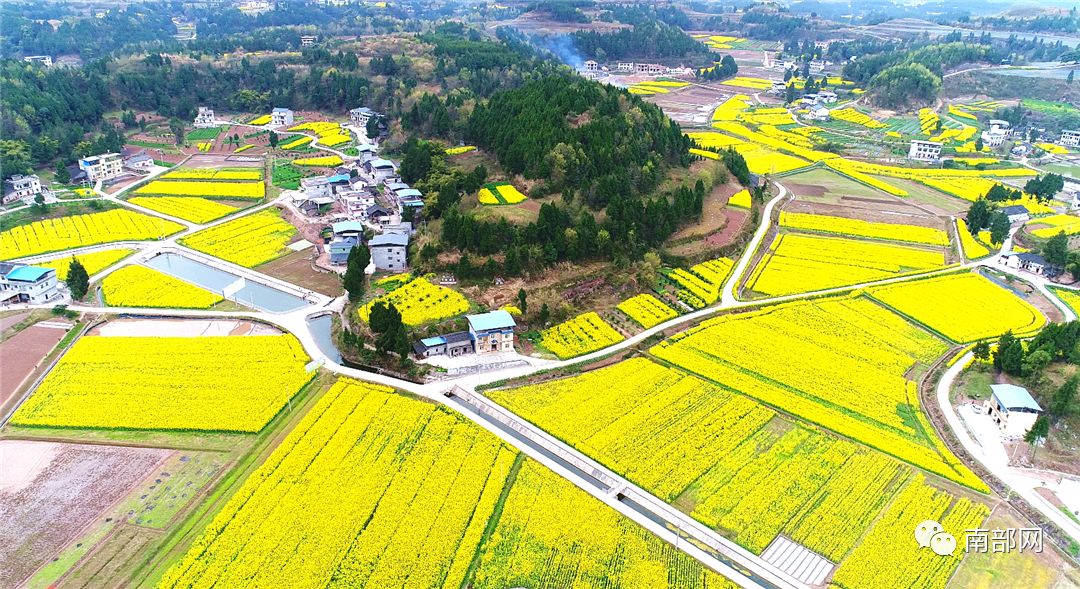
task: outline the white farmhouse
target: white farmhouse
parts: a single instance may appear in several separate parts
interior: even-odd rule
[[[2,200],[3,204],[17,200],[35,196],[42,192],[42,187],[38,175],[17,175],[12,176],[4,181],[4,190]]]
[[[1063,146],[1070,147],[1080,147],[1080,131],[1076,130],[1063,130],[1060,135],[1058,143]]]
[[[271,115],[271,126],[277,127],[292,126],[294,119],[294,112],[290,109],[278,107],[272,110]]]
[[[100,180],[109,180],[120,176],[123,172],[123,162],[120,153],[107,153],[79,159],[79,168],[85,172],[87,179],[91,182],[96,182]]]
[[[942,142],[937,142],[921,140],[912,140],[910,144],[909,153],[908,157],[911,159],[925,161],[933,161],[939,159],[942,147]]]
[[[196,117],[192,125],[197,128],[204,128],[213,127],[217,125],[214,111],[208,107],[200,106]]]
[[[1026,389],[1015,385],[1007,384],[990,385],[991,395],[984,404],[987,413],[999,427],[1002,433],[1007,436],[1022,436],[1028,432],[1042,410],[1038,404]]]

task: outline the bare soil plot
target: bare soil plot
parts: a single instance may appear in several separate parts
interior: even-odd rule
[[[226,155],[200,153],[192,155],[184,165],[185,168],[208,168],[231,167],[250,167],[255,168],[262,167],[263,163],[261,156],[257,161],[238,161]],[[246,155],[243,152],[239,155]]]
[[[737,88],[721,86],[714,84],[703,85],[693,82],[690,86],[679,88],[668,88],[669,92],[642,96],[646,101],[656,104],[671,118],[685,127],[699,127],[706,128],[710,125],[714,109],[733,95],[738,93]]]
[[[0,366],[4,366],[0,374],[0,417],[4,416],[13,408],[12,404],[16,402],[16,395],[20,388],[33,377],[44,359],[68,331],[64,329],[35,325],[22,330],[14,336],[0,343]]]
[[[2,317],[0,317],[0,333],[1,333],[16,325],[25,319],[30,315],[31,311],[16,311]]]
[[[0,440],[0,472],[7,481],[0,489],[0,545],[5,547],[0,553],[0,587],[15,587],[22,583],[133,488],[171,454],[171,450],[8,440]]]
[[[114,319],[93,328],[87,336],[134,336],[185,337],[264,335],[276,335],[282,332],[271,325],[252,321],[231,319]]]
[[[322,294],[333,297],[341,295],[344,291],[341,276],[335,272],[315,267],[314,257],[316,250],[313,246],[305,249],[291,253],[255,268],[260,272]]]

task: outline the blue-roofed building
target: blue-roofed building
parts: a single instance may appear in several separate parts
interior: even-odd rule
[[[356,246],[360,243],[360,237],[347,237],[335,236],[328,245],[329,264],[334,265],[345,265],[352,250]]]
[[[360,221],[347,220],[338,222],[332,224],[331,228],[335,237],[353,237],[358,238],[363,235],[365,227]]]
[[[59,289],[56,271],[51,268],[46,268],[13,263],[0,263],[0,302],[7,303],[18,303],[41,304],[61,298],[62,294]]]
[[[474,347],[470,333],[463,331],[421,339],[413,344],[413,351],[417,357],[424,358],[439,355],[455,357],[473,353]]]
[[[511,314],[503,309],[486,313],[466,316],[469,326],[469,332],[475,344],[476,354],[482,354],[502,352],[512,352],[514,348],[514,330],[516,323]]]
[[[1025,388],[1010,384],[997,384],[990,385],[991,395],[985,404],[986,411],[999,427],[1004,435],[1017,437],[1022,436],[1028,432],[1039,415],[1043,411],[1037,402]]]
[[[392,161],[381,158],[375,158],[367,161],[363,164],[364,171],[376,182],[381,182],[396,175],[396,166]]]

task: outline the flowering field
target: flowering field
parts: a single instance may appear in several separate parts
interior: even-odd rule
[[[344,162],[338,155],[332,155],[330,156],[326,156],[303,158],[292,160],[292,164],[300,166],[321,167],[334,167],[339,166]]]
[[[392,302],[400,313],[405,324],[412,326],[456,316],[468,311],[469,304],[466,298],[455,290],[439,285],[434,284],[422,277],[418,277],[380,297],[373,300],[359,309],[359,315],[364,321],[368,321],[372,306],[377,302]]]
[[[485,184],[480,190],[478,194],[478,199],[481,204],[489,205],[517,204],[524,201],[528,198],[510,183],[503,182]]]
[[[239,210],[235,207],[199,197],[132,197],[129,202],[161,213],[196,223],[205,223],[225,216]]]
[[[581,588],[591,587],[655,589],[665,587],[684,589],[737,589],[735,585],[552,472],[532,460],[524,460],[490,540],[479,559],[479,565],[470,586],[475,589],[504,589],[514,587]],[[457,589],[458,585],[447,582],[441,586]]]
[[[33,264],[36,266],[56,269],[58,279],[66,280],[72,257],[77,258],[91,276],[131,255],[135,251],[130,249],[110,249],[72,256],[68,256],[45,262]]]
[[[870,290],[871,296],[956,342],[965,343],[985,338],[996,337],[1009,330],[1019,335],[1033,333],[1046,324],[1046,318],[1035,307],[979,274],[969,272],[884,286]]]
[[[1080,314],[1080,294],[1076,291],[1060,288],[1051,288],[1052,291],[1062,302],[1076,313]]]
[[[849,553],[900,487],[911,477],[912,470],[888,456],[776,416],[776,412],[753,400],[643,358],[636,358],[572,377],[492,392],[491,398],[662,498],[691,513],[694,518],[725,534],[752,552],[759,553],[781,532],[838,562]]]
[[[619,303],[617,308],[643,327],[647,329],[670,319],[677,317],[678,313],[650,294],[640,294]]]
[[[280,145],[280,149],[287,150],[302,147],[314,141],[314,138],[307,136],[302,136],[296,139]]]
[[[128,429],[196,430],[258,432],[312,376],[304,370],[308,358],[299,342],[291,335],[198,337],[112,337],[86,336],[79,338],[12,418],[13,423],[34,426]]]
[[[271,115],[267,114],[256,117],[249,121],[248,124],[258,126],[265,125],[271,122],[272,118]]]
[[[990,250],[984,245],[975,239],[964,222],[957,218],[956,223],[957,232],[964,257],[970,260],[978,259],[990,255]]]
[[[875,589],[881,587],[921,589],[943,589],[964,556],[965,530],[978,528],[989,515],[989,510],[985,505],[951,495],[926,484],[921,475],[910,482],[898,495],[881,519],[876,522],[848,559],[841,563],[834,575],[831,585],[842,589]],[[920,522],[929,519],[939,521],[945,530],[953,534],[956,539],[958,550],[951,556],[940,556],[926,548],[920,548],[912,537],[912,532]]]
[[[603,320],[594,312],[588,312],[546,329],[541,333],[540,342],[542,346],[562,359],[570,358],[598,350],[623,340],[623,336]]]
[[[984,486],[945,449],[922,414],[915,384],[903,376],[915,364],[929,364],[946,351],[946,346],[936,338],[864,297],[846,297],[782,304],[757,311],[724,316],[701,324],[650,349],[652,354],[700,376],[880,450],[949,479],[981,490]]]
[[[747,88],[758,90],[764,90],[771,89],[772,85],[772,81],[767,79],[742,76],[737,76],[723,81],[722,84],[731,86]]]
[[[179,240],[181,244],[210,255],[247,267],[254,267],[282,256],[290,252],[285,246],[296,234],[296,228],[282,218],[276,210],[268,209],[251,215],[240,217],[186,236]]]
[[[180,308],[207,309],[223,300],[222,296],[147,267],[135,265],[127,265],[111,273],[103,279],[101,285],[105,303],[110,306],[121,307]]]
[[[167,236],[182,230],[183,226],[171,221],[123,209],[116,209],[108,211],[48,219],[14,227],[0,234],[0,259],[11,259],[86,246],[126,240],[149,240]]]
[[[243,168],[175,168],[157,177],[160,179],[181,180],[185,179],[192,180],[221,181],[261,181],[263,177],[261,168],[253,168],[245,167]]]
[[[307,130],[314,132],[318,137],[318,142],[328,147],[335,147],[352,141],[352,137],[350,133],[339,124],[331,122],[309,122],[293,126],[288,130],[292,131]]]
[[[751,208],[751,196],[748,189],[744,189],[737,192],[729,198],[727,204],[735,207],[747,209]]]
[[[1040,226],[1039,228],[1028,230],[1034,235],[1041,238],[1049,238],[1063,231],[1067,235],[1072,235],[1080,232],[1080,217],[1064,214],[1056,214],[1048,216],[1033,219],[1026,224],[1028,227],[1035,226]]]
[[[473,151],[476,149],[476,146],[470,145],[463,146],[450,147],[444,150],[446,155],[458,155]]]
[[[874,129],[886,127],[884,123],[875,119],[868,115],[853,108],[834,109],[829,113],[831,118]]]
[[[222,509],[179,562],[164,575],[159,588],[210,587],[460,587],[501,495],[516,454],[502,445],[496,437],[447,410],[397,394],[384,387],[340,379]],[[274,555],[274,566],[265,566],[268,555]]]
[[[918,226],[875,222],[822,215],[785,212],[780,214],[780,226],[817,232],[864,237],[933,245],[947,246],[951,243],[948,234],[940,229]]]
[[[937,178],[925,177],[918,180],[924,184],[947,194],[970,201],[974,201],[985,196],[993,186],[1002,183],[988,178]],[[1024,193],[1024,197],[1006,204],[1022,204],[1031,214],[1045,214],[1054,212],[1053,208],[1040,203],[1032,196]]]
[[[701,308],[713,303],[719,298],[722,286],[734,265],[734,261],[728,258],[718,258],[691,266],[688,271],[677,267],[667,275],[679,287],[678,296],[680,300],[695,308]]]
[[[262,199],[265,195],[265,187],[263,182],[198,181],[185,181],[154,180],[135,190],[135,194],[147,196],[194,196],[210,198],[239,199]]]
[[[945,260],[943,251],[835,237],[828,237],[788,233],[777,236],[747,282],[747,287],[759,293],[776,296],[809,292],[888,278],[908,273],[924,271],[944,266]]]

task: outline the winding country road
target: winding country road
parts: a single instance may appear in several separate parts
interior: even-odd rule
[[[723,286],[719,303],[669,320],[604,349],[569,360],[554,361],[525,358],[529,365],[422,384],[346,367],[330,359],[319,346],[308,325],[310,318],[344,309],[346,297],[334,299],[310,292],[312,305],[286,313],[129,308],[71,305],[70,310],[102,314],[130,313],[151,316],[254,319],[274,325],[295,336],[316,364],[338,375],[389,386],[444,404],[470,419],[670,543],[747,589],[803,589],[806,585],[691,518],[535,426],[478,394],[475,387],[483,384],[588,362],[637,346],[652,336],[728,311],[758,307],[953,272],[960,268],[990,267],[1028,281],[1059,308],[1068,320],[1077,316],[1047,288],[1046,281],[991,262],[997,256],[929,272],[794,295],[740,302],[735,289],[770,229],[772,212],[790,193],[783,185],[776,181],[777,194],[764,205],[758,228]],[[93,276],[96,281],[123,266],[172,250],[184,255],[205,257],[176,243],[179,237],[278,204],[279,199],[202,226],[184,221],[185,231],[155,242],[131,242],[141,252]],[[304,289],[245,267],[218,260],[214,261],[223,269],[254,281],[293,292]],[[109,244],[26,258],[31,263],[117,245]],[[1043,502],[1028,500],[1055,523],[1064,516]],[[159,213],[137,207],[119,198],[127,188],[105,199],[160,217]],[[1017,484],[1012,478],[991,468],[995,475],[1012,485]],[[939,397],[945,389],[945,402],[951,378],[939,385]],[[1080,531],[1074,526],[1063,528],[1080,541]],[[963,440],[963,428],[949,419],[950,425]],[[948,417],[952,407],[942,406]]]

